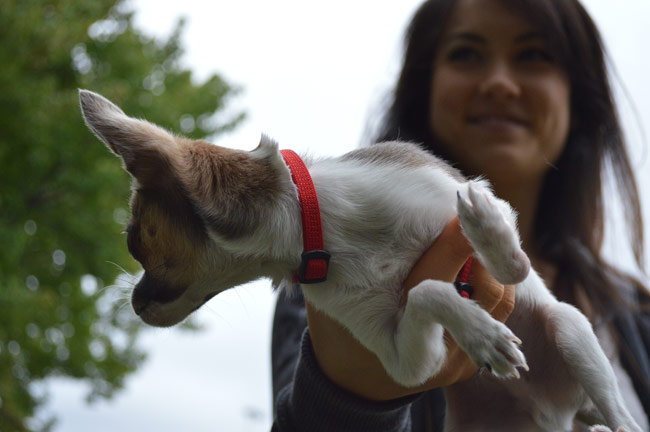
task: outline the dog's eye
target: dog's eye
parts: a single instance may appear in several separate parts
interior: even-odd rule
[[[172,258],[166,258],[163,264],[164,268],[168,270],[172,268],[176,265],[176,261]]]

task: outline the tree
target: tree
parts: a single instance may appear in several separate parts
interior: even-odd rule
[[[104,287],[121,274],[120,265],[132,272],[139,269],[127,253],[122,233],[128,213],[129,179],[116,158],[85,128],[78,106],[77,88],[87,88],[104,94],[128,112],[194,138],[218,134],[235,126],[243,117],[242,113],[219,123],[220,113],[237,90],[216,75],[197,85],[190,72],[180,65],[182,20],[166,40],[158,41],[133,28],[132,15],[120,0],[76,1],[0,0],[0,233],[0,427],[1,431],[48,429],[52,424],[36,424],[32,419],[42,400],[34,394],[33,383],[55,375],[83,379],[91,385],[90,398],[109,397],[124,385],[124,379],[140,365],[145,355],[136,346],[140,325],[126,306],[127,299],[115,302],[117,288]]]

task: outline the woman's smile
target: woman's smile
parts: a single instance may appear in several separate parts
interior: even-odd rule
[[[528,126],[521,116],[513,114],[495,112],[495,113],[486,112],[479,114],[472,114],[468,116],[466,121],[470,127],[478,129],[478,133],[490,135],[504,135],[520,133],[524,131]]]

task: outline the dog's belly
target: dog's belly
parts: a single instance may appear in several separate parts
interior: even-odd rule
[[[546,310],[553,305],[539,305],[532,308],[520,301],[506,323],[524,342],[522,347],[531,372],[521,371],[521,379],[500,380],[485,372],[479,374],[468,381],[454,385],[445,390],[448,406],[449,425],[446,431],[568,431],[572,429],[573,420],[577,411],[586,401],[586,397],[580,385],[570,374],[553,341],[548,339],[553,337],[547,329],[548,322]]]

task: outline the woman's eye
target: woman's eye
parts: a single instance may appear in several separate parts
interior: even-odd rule
[[[459,48],[453,49],[449,52],[447,56],[447,60],[454,62],[473,62],[480,61],[482,57],[476,49],[468,47]]]
[[[536,61],[543,62],[552,63],[554,59],[549,52],[543,49],[531,48],[532,49],[527,49],[519,53],[520,54],[516,57],[520,60],[525,61]]]

